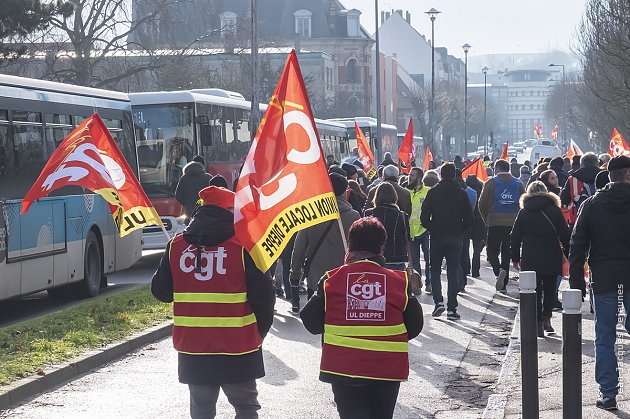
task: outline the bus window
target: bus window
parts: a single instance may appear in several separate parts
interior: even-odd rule
[[[15,181],[19,184],[18,191],[23,196],[36,180],[48,159],[54,150],[54,145],[52,141],[46,141],[44,135],[41,114],[36,112],[22,111],[13,111],[13,146],[16,157],[16,162]]]
[[[9,199],[18,197],[18,194],[11,192],[15,186],[14,182],[9,182],[9,175],[14,169],[15,160],[14,155],[14,147],[9,141],[10,132],[9,130],[9,126],[6,122],[0,121],[0,199]],[[2,216],[0,213],[0,219]],[[0,113],[0,118],[2,117]]]
[[[73,129],[72,122],[72,117],[69,115],[49,114],[45,114],[44,118],[46,123],[46,139],[54,143],[55,148],[68,136]]]
[[[235,145],[234,153],[236,161],[244,161],[251,146],[251,133],[249,128],[250,112],[249,110],[237,109],[235,111],[236,115],[235,118],[237,122],[237,135],[238,141]]]

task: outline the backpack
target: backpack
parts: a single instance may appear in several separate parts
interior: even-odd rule
[[[521,183],[519,179],[513,179],[507,182],[503,182],[498,176],[494,176],[494,191],[492,211],[493,212],[504,214],[516,214],[519,210],[520,188]]]
[[[568,181],[569,185],[569,192],[571,199],[567,207],[569,212],[567,221],[569,225],[574,225],[577,219],[578,212],[580,207],[583,202],[595,193],[596,189],[594,183],[586,183],[573,176],[571,176]]]

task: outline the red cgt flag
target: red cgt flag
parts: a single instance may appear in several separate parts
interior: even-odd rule
[[[412,165],[415,160],[415,146],[413,142],[413,121],[414,120],[410,119],[407,132],[401,144],[399,151],[398,150],[399,167],[402,172],[409,175]]]
[[[465,181],[468,175],[475,175],[480,181],[484,182],[488,179],[488,175],[485,167],[483,164],[482,160],[478,157],[465,167],[462,171],[462,177]]]
[[[624,155],[629,156],[630,154],[630,148],[624,137],[620,134],[616,128],[614,128],[612,134],[611,140],[610,140],[608,153],[613,157]]]
[[[22,202],[22,214],[26,213],[34,201],[48,195],[51,191],[70,185],[83,187],[100,195],[109,203],[115,223],[122,238],[135,230],[151,225],[163,226],[161,220],[99,115],[95,114],[86,120],[67,137],[61,143],[52,155]]]
[[[364,168],[364,171],[369,180],[371,180],[375,178],[377,174],[375,167],[375,161],[371,150],[368,142],[364,134],[356,122],[355,123],[355,127],[359,160],[362,164]]]
[[[557,140],[559,130],[559,126],[557,124],[552,131],[551,134],[551,139],[555,141],[556,140]]]
[[[574,140],[571,140],[570,146],[566,154],[567,158],[571,159],[575,156],[579,156],[583,155],[583,152],[575,142]]]
[[[507,141],[504,145],[502,153],[500,157],[501,160],[504,160],[509,161],[508,148],[508,143]]]
[[[292,51],[287,60],[285,67],[244,164],[236,189],[234,212],[234,224],[236,236],[251,255],[258,268],[265,273],[280,255],[293,235],[303,229],[339,217],[338,207],[329,179],[309,101],[296,54]]]
[[[423,162],[423,170],[425,171],[429,170],[429,163],[434,160],[433,159],[432,153],[430,147],[427,147],[425,154],[425,156]]]

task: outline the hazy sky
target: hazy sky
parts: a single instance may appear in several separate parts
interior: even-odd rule
[[[545,52],[551,50],[569,51],[570,42],[574,39],[577,28],[584,12],[587,0],[379,0],[380,10],[402,9],[411,11],[412,17],[412,25],[422,34],[426,34],[430,39],[431,29],[430,19],[423,13],[433,7],[442,12],[437,18],[435,25],[436,46],[446,46],[452,55],[463,56],[461,45],[467,43],[473,46],[469,54],[474,55],[493,53],[526,52]],[[347,9],[356,8],[362,12],[361,23],[370,33],[374,33],[374,0],[340,0]]]

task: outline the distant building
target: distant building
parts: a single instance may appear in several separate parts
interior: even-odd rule
[[[289,47],[312,52],[323,52],[332,57],[333,67],[322,67],[317,77],[321,85],[330,87],[336,93],[331,97],[323,91],[318,93],[322,100],[331,101],[330,106],[349,115],[338,114],[337,116],[369,115],[372,104],[372,58],[371,51],[374,41],[360,24],[361,12],[355,9],[348,10],[337,0],[258,0],[259,46],[264,47]],[[236,54],[244,48],[249,48],[251,30],[250,23],[251,13],[249,0],[209,0],[204,2],[193,0],[180,0],[170,5],[168,11],[161,16],[159,21],[141,24],[136,32],[132,34],[131,41],[153,49],[168,49],[190,47],[199,49],[222,47],[226,54]],[[152,0],[133,0],[133,15],[136,22],[154,10]]]

